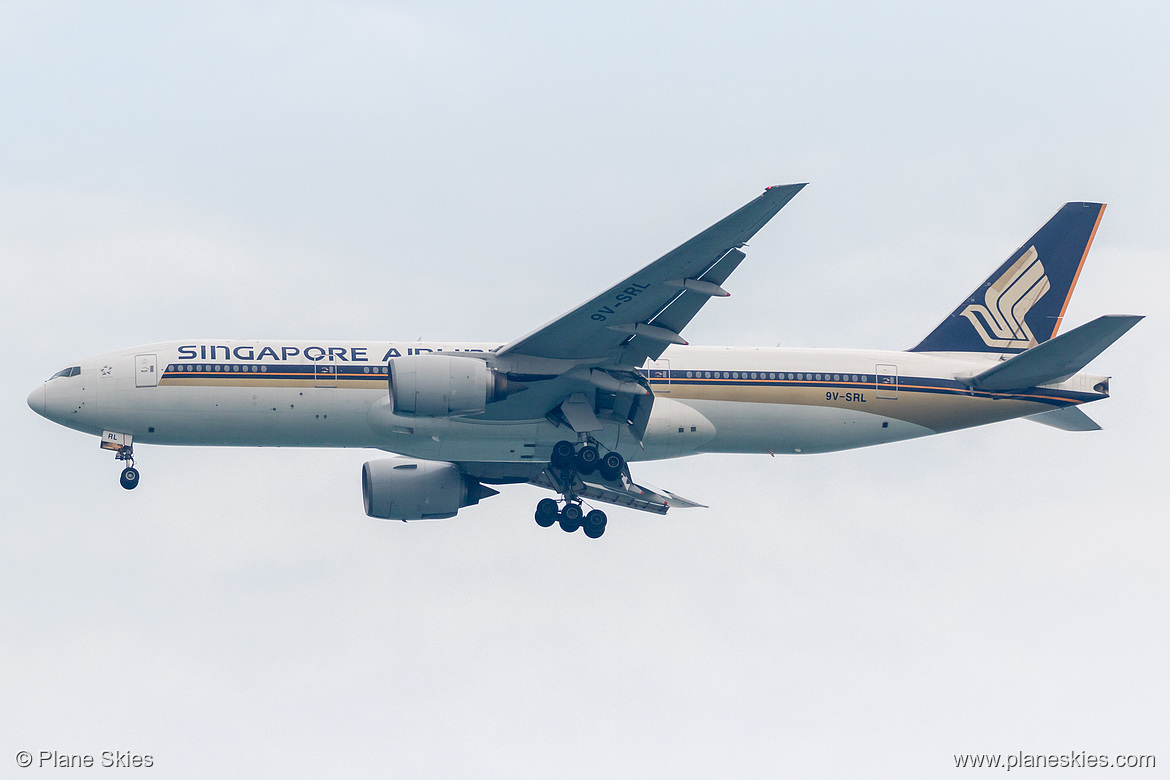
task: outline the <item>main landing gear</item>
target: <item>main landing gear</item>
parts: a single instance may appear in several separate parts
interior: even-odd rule
[[[551,498],[545,498],[538,503],[535,515],[536,524],[546,528],[558,523],[565,532],[572,533],[581,527],[587,537],[597,539],[604,533],[607,522],[606,514],[599,510],[592,510],[586,513],[578,499],[567,502],[563,509],[558,509],[558,502]]]
[[[582,475],[589,475],[597,471],[605,481],[615,480],[621,475],[625,462],[621,454],[611,451],[602,456],[597,446],[591,443],[586,443],[578,449],[570,441],[562,440],[554,445],[551,457],[551,466],[564,472],[573,470]]]
[[[604,533],[607,522],[606,514],[599,510],[592,510],[586,513],[582,506],[580,498],[575,495],[572,489],[577,475],[590,475],[597,471],[604,480],[611,481],[620,477],[625,465],[624,458],[617,452],[608,452],[603,456],[595,444],[587,442],[578,448],[571,441],[563,440],[554,444],[549,467],[557,472],[555,476],[564,487],[563,498],[564,508],[558,508],[558,501],[551,498],[542,499],[537,506],[534,518],[539,526],[548,528],[557,522],[565,532],[572,533],[581,527],[587,537],[597,539]]]

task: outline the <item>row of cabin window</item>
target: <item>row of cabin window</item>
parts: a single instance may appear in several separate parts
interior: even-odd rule
[[[269,368],[265,365],[244,365],[236,364],[224,365],[196,364],[176,365],[172,364],[167,367],[167,371],[201,372],[205,371],[226,372],[267,372]],[[381,366],[366,366],[362,368],[364,373],[387,374],[387,367]],[[63,371],[54,376],[66,375]],[[332,369],[327,373],[333,373]]]
[[[721,374],[722,378],[743,379],[794,380],[837,381],[868,382],[868,375],[805,373],[763,372],[725,372]],[[720,378],[720,371],[712,372],[686,371],[686,378]]]
[[[267,372],[267,366],[247,365],[232,364],[231,366],[211,365],[212,364],[184,365],[181,364],[177,365],[168,365],[167,371],[204,372],[202,371],[230,372]]]

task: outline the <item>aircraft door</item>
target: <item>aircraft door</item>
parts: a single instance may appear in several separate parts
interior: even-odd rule
[[[155,387],[158,383],[157,358],[155,354],[142,354],[135,356],[134,362],[135,370],[135,387]]]
[[[669,360],[659,360],[657,361],[650,361],[647,365],[646,375],[652,384],[652,388],[656,396],[671,393],[670,366]]]
[[[896,364],[877,364],[875,369],[876,377],[876,397],[879,399],[896,400],[898,396],[898,377]]]
[[[315,387],[320,388],[335,388],[337,385],[337,367],[334,355],[329,355],[314,363],[314,371]]]

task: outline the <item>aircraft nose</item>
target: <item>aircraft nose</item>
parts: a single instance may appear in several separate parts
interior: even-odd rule
[[[46,404],[46,392],[44,383],[31,392],[28,396],[27,401],[29,407],[39,415],[45,416]]]

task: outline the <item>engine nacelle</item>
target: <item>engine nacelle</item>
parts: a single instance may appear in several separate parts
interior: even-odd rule
[[[407,458],[392,458],[366,462],[362,471],[362,488],[365,511],[368,516],[381,519],[408,520],[444,519],[454,516],[460,508],[476,504],[482,498],[494,495],[498,492],[463,474],[455,464],[447,462],[419,460]]]
[[[402,416],[441,417],[484,412],[487,404],[503,398],[508,392],[508,383],[505,377],[487,366],[483,360],[461,356],[432,354],[399,357],[389,360],[390,376],[390,392],[393,414]]]

